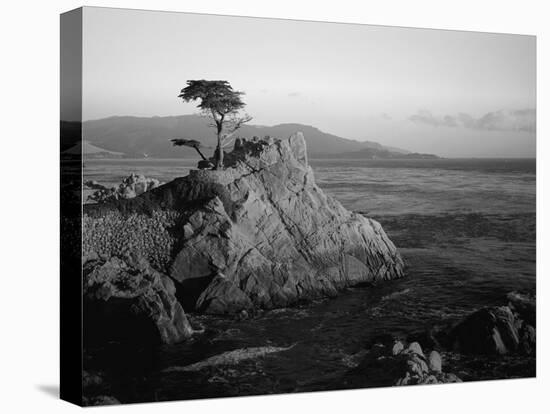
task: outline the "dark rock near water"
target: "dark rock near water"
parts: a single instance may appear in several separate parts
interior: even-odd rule
[[[106,261],[88,262],[85,267],[83,288],[85,301],[85,316],[89,322],[86,326],[97,333],[100,331],[108,337],[124,340],[132,340],[134,336],[142,337],[145,342],[148,334],[164,343],[173,343],[189,338],[194,332],[180,304],[176,299],[174,283],[170,278],[153,269],[145,259],[130,256],[123,259],[114,256]]]
[[[533,296],[528,294],[524,294],[517,292],[510,292],[507,296],[508,302],[508,306],[521,317],[523,321],[532,326],[536,326],[536,298]]]
[[[388,280],[403,276],[403,262],[394,245],[377,222],[346,210],[339,202],[328,196],[315,184],[312,170],[308,163],[304,136],[300,132],[285,140],[251,143],[226,154],[226,170],[192,170],[189,176],[178,179],[131,199],[121,199],[99,205],[85,206],[87,225],[84,237],[98,240],[107,245],[117,235],[108,233],[101,220],[111,214],[149,216],[159,211],[172,212],[179,217],[168,233],[169,259],[168,272],[189,297],[197,297],[196,308],[208,313],[237,313],[244,309],[284,307],[300,300],[333,295],[340,289],[361,283]],[[136,238],[147,238],[147,230],[136,234]],[[159,245],[163,255],[168,252]],[[111,248],[110,255],[118,253]],[[135,245],[144,244],[136,239]]]
[[[480,354],[504,354],[515,351],[519,345],[518,328],[516,319],[508,306],[481,309],[468,317],[455,328],[451,334],[455,339],[455,348],[461,352],[465,353]]]
[[[502,355],[520,352],[529,355],[535,353],[536,343],[535,329],[530,323],[535,322],[535,298],[511,292],[508,296],[510,303],[506,306],[484,308],[473,313],[453,328],[450,334],[450,340],[454,349],[462,353],[471,354]]]
[[[521,331],[520,344],[519,348],[520,352],[526,355],[536,355],[536,331],[534,327],[526,324]]]

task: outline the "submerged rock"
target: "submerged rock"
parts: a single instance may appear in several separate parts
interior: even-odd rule
[[[226,170],[192,170],[189,176],[178,179],[135,198],[86,207],[85,215],[95,221],[86,237],[108,238],[100,218],[116,209],[121,214],[147,215],[156,210],[173,211],[178,214],[178,222],[171,230],[171,260],[168,271],[188,297],[193,297],[199,311],[209,313],[235,313],[252,308],[272,308],[283,307],[301,300],[336,294],[338,290],[358,283],[388,280],[403,276],[403,262],[397,250],[380,225],[375,221],[346,210],[339,202],[325,194],[315,183],[312,170],[308,163],[305,140],[300,132],[287,139],[244,146],[226,155]]]
[[[164,343],[174,343],[189,338],[193,331],[180,303],[176,300],[174,284],[170,278],[154,270],[145,259],[133,257],[122,258],[114,257],[104,262],[89,262],[85,267],[83,288],[85,301],[85,315],[88,322],[85,326],[93,332],[94,326],[102,333],[120,340],[131,340],[134,336],[150,333]],[[147,341],[145,334],[142,340]]]

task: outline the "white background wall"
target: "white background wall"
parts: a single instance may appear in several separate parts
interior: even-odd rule
[[[2,115],[1,205],[0,340],[0,411],[7,413],[24,412],[74,412],[77,408],[55,398],[58,381],[58,256],[59,205],[58,201],[59,13],[82,5],[79,1],[59,0],[55,2],[12,0],[2,4],[0,67]],[[201,0],[171,1],[122,0],[118,1],[96,1],[88,5],[333,21],[405,26],[534,34],[538,36],[538,257],[538,378],[534,380],[511,380],[469,384],[318,393],[268,397],[239,398],[125,406],[113,409],[120,413],[169,412],[219,412],[304,413],[365,412],[450,413],[489,412],[507,413],[546,412],[550,407],[549,389],[548,344],[548,283],[543,280],[549,269],[548,248],[548,191],[542,191],[548,182],[548,113],[548,91],[550,67],[550,28],[545,1],[441,0],[387,0],[380,2],[341,0],[324,3],[317,1],[282,0],[265,2],[250,0]]]

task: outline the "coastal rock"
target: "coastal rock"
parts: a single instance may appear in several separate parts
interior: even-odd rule
[[[484,308],[470,315],[452,329],[450,336],[454,349],[463,353],[472,354],[503,355],[517,352],[532,353],[536,345],[535,330],[531,325],[526,324],[513,307],[506,306]]]
[[[518,292],[511,292],[507,294],[508,305],[514,312],[518,314],[520,318],[528,324],[532,326],[536,326],[536,300],[535,296],[527,294],[523,294]]]
[[[525,325],[521,336],[520,343],[520,350],[523,354],[528,355],[535,355],[536,351],[536,331],[534,327],[530,325]]]
[[[396,385],[405,385],[438,384],[444,383],[463,382],[455,374],[443,372],[441,355],[437,351],[433,350],[429,353],[429,356],[426,360],[419,343],[414,342],[405,348],[400,340],[394,343],[391,349],[382,344],[376,344],[367,352],[366,356],[359,366],[355,371],[363,375],[368,379],[368,383],[374,383],[385,386]],[[402,346],[395,346],[400,343]]]
[[[159,180],[146,177],[142,175],[132,174],[124,179],[118,187],[107,187],[100,184],[95,181],[88,181],[83,184],[90,189],[92,189],[96,191],[88,197],[88,200],[99,203],[103,203],[121,199],[130,199],[160,186],[161,184]]]
[[[176,343],[192,336],[193,330],[180,304],[175,298],[175,286],[170,278],[154,270],[147,261],[141,258],[129,256],[123,259],[114,256],[105,262],[92,262],[85,265],[83,288],[85,301],[85,314],[90,323],[85,326],[92,328],[96,325],[103,333],[112,334],[122,340],[131,340],[133,334],[138,335],[141,330],[149,331],[163,343]]]
[[[422,377],[430,371],[427,364],[425,358],[417,354],[413,353],[413,354],[407,356],[407,364],[408,368],[407,372],[413,376]]]
[[[404,264],[397,250],[380,225],[375,221],[346,210],[339,202],[325,194],[315,183],[312,170],[308,163],[305,139],[300,132],[287,139],[268,142],[246,143],[225,156],[226,170],[192,170],[190,174],[132,199],[85,207],[85,215],[96,223],[84,237],[114,237],[105,234],[100,220],[115,210],[124,215],[130,214],[147,215],[159,210],[177,212],[178,223],[170,230],[171,256],[168,273],[187,294],[194,294],[196,307],[206,313],[234,313],[251,307],[267,309],[286,306],[301,300],[335,295],[339,289],[361,283],[387,280],[402,277]]]
[[[395,341],[393,346],[392,349],[392,355],[397,355],[403,351],[404,350],[404,346],[402,342],[400,341]]]
[[[450,373],[443,373],[437,372],[432,374],[419,377],[414,376],[407,372],[405,376],[401,379],[397,381],[396,385],[424,385],[433,384],[456,383],[461,383],[462,381],[459,377],[454,374]]]
[[[429,370],[434,372],[441,373],[442,371],[442,361],[441,356],[437,351],[433,350],[429,354],[428,358],[428,362]]]
[[[411,343],[410,343],[407,349],[407,352],[411,353],[415,353],[420,356],[424,357],[424,354],[420,345],[418,342],[413,342]]]

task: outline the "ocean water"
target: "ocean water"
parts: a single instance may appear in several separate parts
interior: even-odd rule
[[[372,286],[351,288],[335,298],[262,313],[249,319],[227,318],[192,315],[194,322],[208,327],[207,332],[190,343],[154,348],[138,347],[130,351],[115,345],[90,352],[87,367],[105,372],[110,380],[109,390],[123,402],[131,402],[322,390],[377,386],[376,381],[367,382],[348,374],[358,355],[378,338],[403,337],[438,326],[451,324],[483,306],[505,304],[505,295],[511,291],[535,293],[536,269],[536,160],[512,159],[450,159],[443,160],[310,160],[318,185],[348,208],[378,220],[400,251],[407,265],[406,278]],[[84,178],[114,185],[133,172],[166,181],[185,174],[196,162],[186,160],[90,160],[85,163]],[[444,367],[466,380],[509,378],[534,375],[534,360],[475,358],[444,354]],[[217,354],[241,348],[273,346],[292,346],[289,350],[242,362],[234,366],[213,368],[196,372],[163,372],[166,368],[188,365]]]

